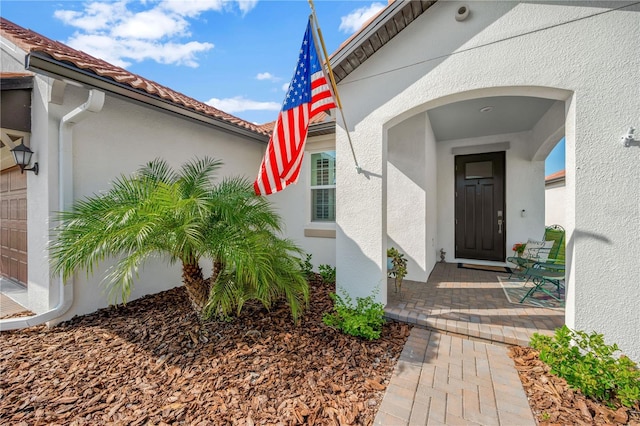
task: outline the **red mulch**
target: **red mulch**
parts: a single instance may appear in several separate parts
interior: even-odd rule
[[[123,306],[111,307],[72,320],[51,329],[40,326],[20,331],[1,333],[0,342],[0,423],[16,425],[67,424],[183,424],[188,425],[227,424],[242,425],[275,424],[371,424],[410,329],[409,325],[392,322],[385,324],[381,339],[371,342],[344,335],[322,324],[321,316],[333,306],[328,294],[334,287],[312,282],[310,306],[299,325],[295,326],[285,305],[278,305],[269,312],[257,305],[247,304],[240,318],[229,322],[213,322],[201,325],[192,311],[182,287],[140,299]]]
[[[540,425],[621,425],[640,426],[640,405],[632,408],[620,408],[615,411],[603,404],[586,397],[578,391],[572,390],[567,384],[565,380],[550,373],[550,368],[538,358],[538,351],[528,347],[512,347],[509,351],[517,369],[533,413]]]

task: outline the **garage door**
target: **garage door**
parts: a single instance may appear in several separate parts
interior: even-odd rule
[[[27,197],[26,192],[27,174],[21,174],[18,167],[0,172],[0,275],[26,286],[28,281],[27,276]]]

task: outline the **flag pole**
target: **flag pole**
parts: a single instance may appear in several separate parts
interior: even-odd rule
[[[345,118],[335,79],[328,56],[325,44],[314,7],[313,0],[308,0],[311,9],[312,15],[311,14],[313,24],[315,31],[313,32],[314,42],[318,44],[315,40],[317,32],[325,62],[327,66],[331,86],[338,108],[340,111],[347,135],[349,144],[356,169],[358,174],[362,173],[362,168],[360,167],[356,158],[354,148]]]

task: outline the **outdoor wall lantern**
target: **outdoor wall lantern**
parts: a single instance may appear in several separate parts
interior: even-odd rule
[[[627,134],[622,136],[621,139],[622,144],[626,147],[636,146],[640,147],[640,140],[636,140],[634,137],[634,133],[635,129],[636,128],[630,127]]]
[[[16,163],[20,168],[22,174],[25,170],[28,171],[33,171],[38,176],[39,167],[37,162],[34,163],[33,167],[29,168],[25,168],[30,164],[33,152],[30,148],[24,145],[24,142],[22,142],[17,146],[10,150],[14,157]]]

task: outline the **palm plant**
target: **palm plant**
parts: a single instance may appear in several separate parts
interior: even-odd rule
[[[90,274],[99,263],[109,257],[119,258],[105,278],[112,297],[118,293],[124,302],[129,296],[139,269],[150,258],[160,255],[171,264],[181,262],[183,283],[194,310],[204,319],[215,314],[227,315],[235,309],[239,313],[245,300],[257,299],[268,307],[278,298],[285,297],[296,320],[308,298],[308,286],[294,256],[301,252],[293,243],[278,236],[281,229],[280,219],[266,199],[254,195],[251,183],[244,178],[228,178],[215,185],[211,180],[222,162],[205,157],[186,163],[177,173],[163,160],[157,159],[147,164],[131,177],[120,176],[106,193],[75,202],[72,211],[59,213],[60,224],[54,229],[55,238],[49,247],[54,270],[66,280],[80,268]],[[199,260],[209,258],[214,266],[211,277],[205,279]]]

